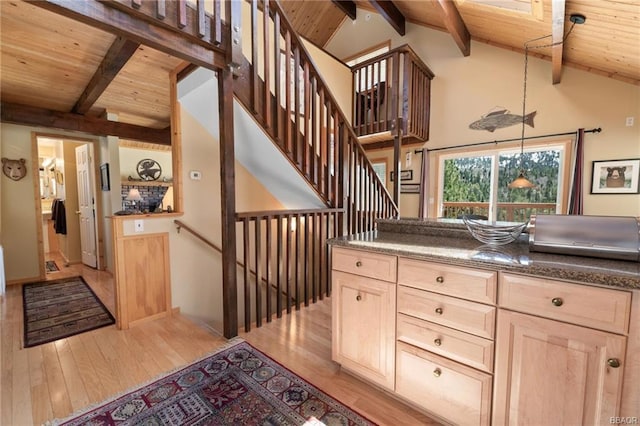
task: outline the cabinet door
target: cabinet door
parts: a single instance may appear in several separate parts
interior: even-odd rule
[[[387,388],[394,389],[395,338],[395,284],[332,270],[332,283],[333,287],[332,304],[333,340],[332,345],[333,359],[344,367]]]
[[[618,415],[622,383],[626,337],[500,309],[498,320],[496,347],[494,425],[584,425],[607,424],[610,418]]]

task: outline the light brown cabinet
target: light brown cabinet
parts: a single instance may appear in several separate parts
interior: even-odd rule
[[[619,415],[627,336],[586,327],[594,324],[592,318],[606,318],[610,320],[596,323],[606,330],[614,327],[622,331],[627,330],[631,296],[629,292],[591,287],[550,280],[503,274],[500,283],[500,306],[508,309],[499,309],[496,342],[496,361],[493,425],[526,424],[590,425],[609,423],[609,418]],[[554,318],[575,322],[570,324]]]
[[[395,322],[396,308],[395,283],[334,270],[332,274],[333,295],[332,300],[332,358],[345,368],[386,388],[393,390],[395,381]],[[341,255],[334,252],[334,260]],[[362,262],[356,258],[352,262]]]
[[[442,264],[424,260],[344,248],[334,248],[332,260],[333,308],[333,359],[350,371],[390,390],[406,401],[448,422],[463,425],[575,425],[608,424],[611,417],[636,415],[638,390],[628,379],[640,377],[637,355],[628,352],[640,347],[640,336],[632,318],[638,318],[637,299],[632,312],[632,292],[614,288],[599,287],[513,273]]]

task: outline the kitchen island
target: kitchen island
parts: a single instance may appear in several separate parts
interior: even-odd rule
[[[461,220],[379,220],[378,231],[332,239],[333,359],[346,369],[447,422],[459,424],[609,424],[611,418],[638,419],[640,410],[640,263],[625,261],[531,252],[524,234],[516,242],[502,246],[484,245],[472,238]]]

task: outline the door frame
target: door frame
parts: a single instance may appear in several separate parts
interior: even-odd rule
[[[93,153],[91,160],[91,171],[95,196],[96,234],[96,242],[97,270],[101,270],[106,266],[104,249],[103,234],[102,211],[102,201],[98,192],[96,176],[100,176],[95,156],[99,149],[97,137],[92,138],[89,134],[85,137],[71,136],[63,134],[51,133],[34,131],[32,134],[32,169],[34,173],[34,178],[39,175],[39,162],[38,139],[43,138],[59,139],[63,141],[74,142],[80,144],[89,144]],[[46,280],[44,242],[42,228],[42,208],[40,200],[40,195],[39,179],[34,179],[34,195],[36,202],[36,214],[38,225],[37,230],[40,279]],[[77,187],[72,190],[77,192]],[[65,185],[65,192],[68,188]]]

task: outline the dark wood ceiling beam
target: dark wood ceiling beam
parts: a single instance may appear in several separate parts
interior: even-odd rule
[[[119,9],[97,1],[57,0],[25,0],[30,3],[66,17],[123,37],[211,70],[220,70],[226,66],[225,55],[221,49],[196,43],[185,42],[185,38],[191,40],[190,36],[172,30],[166,27],[166,19],[162,21],[158,20],[156,25],[141,17],[127,13]]]
[[[374,7],[387,21],[401,36],[405,36],[405,18],[402,13],[391,0],[370,0],[370,2]]]
[[[453,0],[438,0],[437,3],[443,13],[444,21],[445,26],[453,38],[456,44],[464,56],[470,56],[470,44],[471,36]]]
[[[110,47],[102,61],[83,92],[76,103],[72,111],[78,114],[84,114],[88,111],[101,95],[136,51],[140,44],[119,36]]]
[[[334,4],[347,15],[350,19],[355,20],[357,17],[357,9],[356,5],[353,1],[349,0],[332,0],[333,4]]]
[[[565,0],[552,0],[552,44],[555,45],[551,47],[552,65],[552,80],[553,84],[558,84],[561,80],[563,57],[563,47],[565,12]]]
[[[84,116],[79,114],[55,111],[41,108],[1,102],[0,120],[4,123],[9,123],[58,129],[70,131],[76,131],[96,135],[105,136],[110,135],[122,138],[164,145],[171,145],[171,134],[170,129],[158,129],[111,121],[101,118]]]

